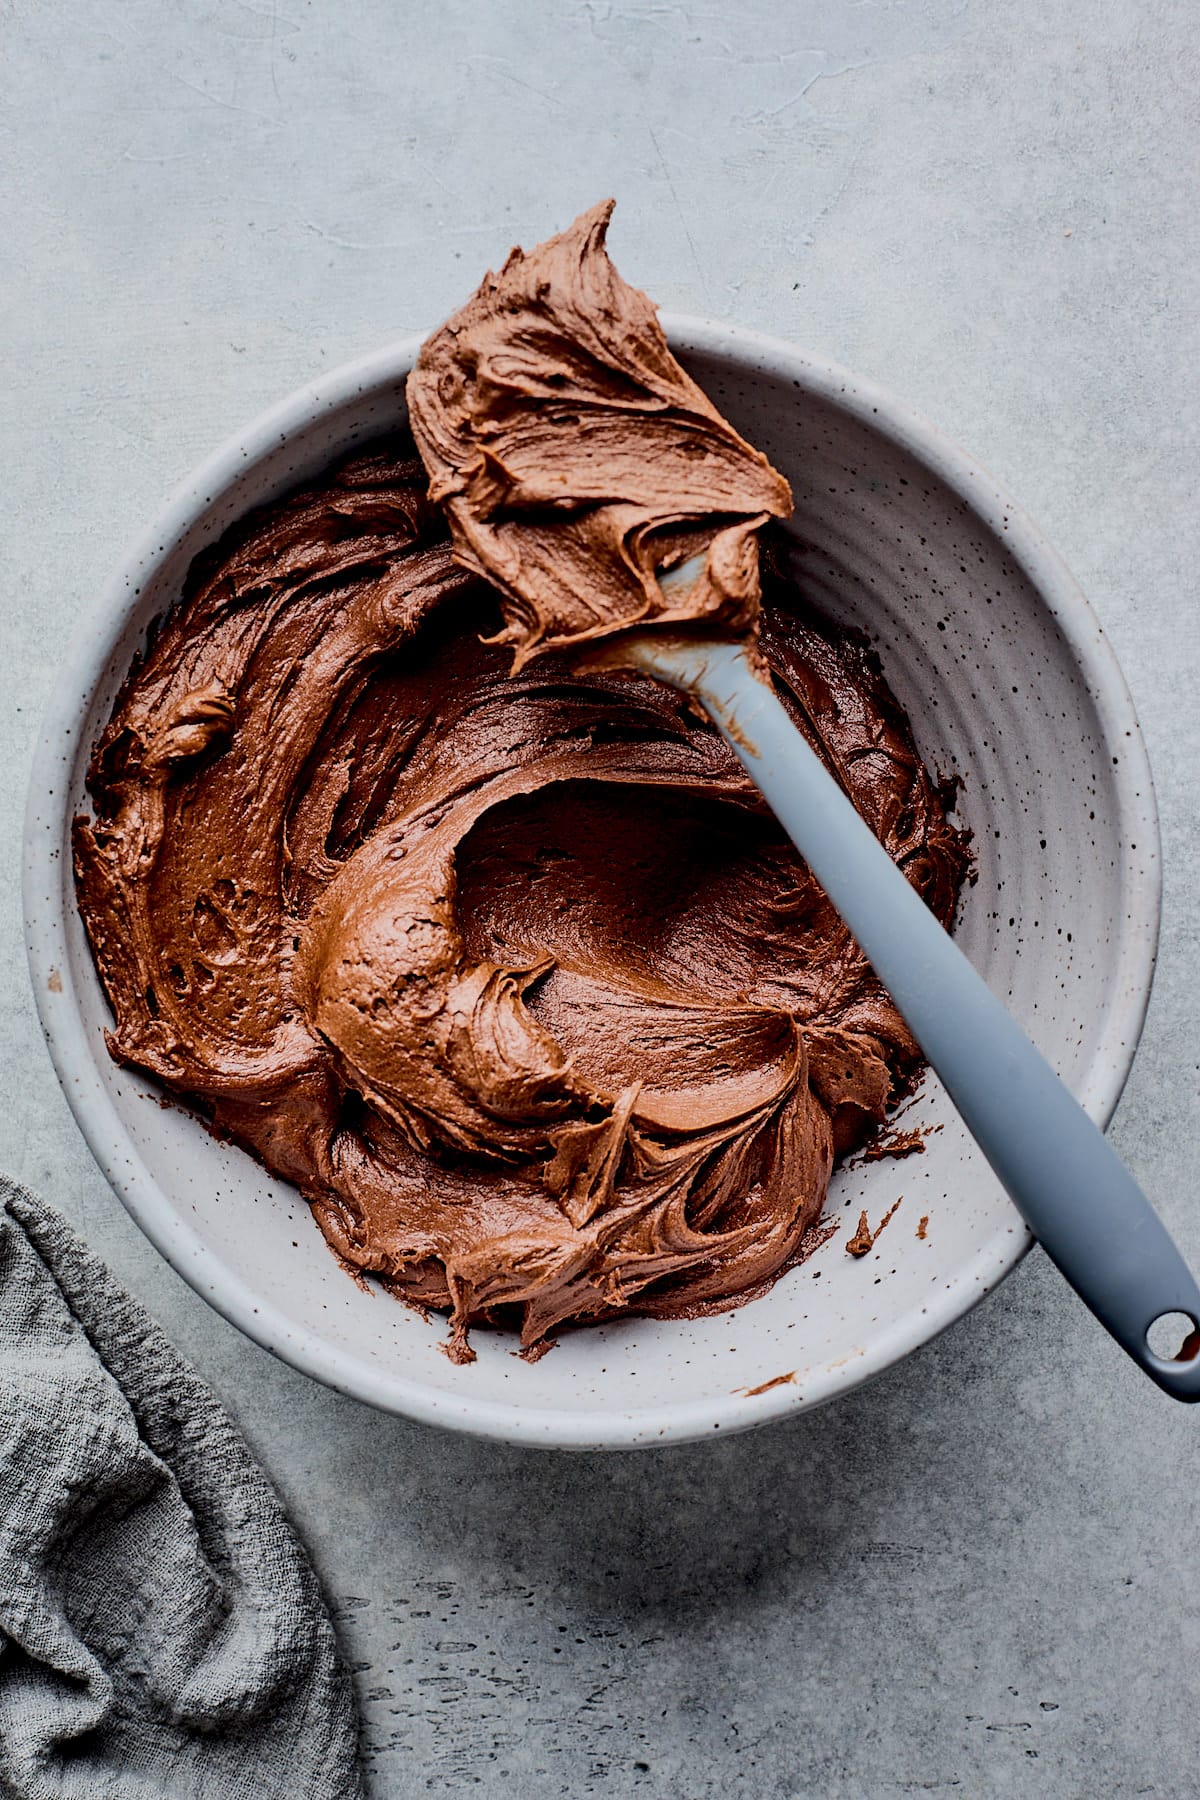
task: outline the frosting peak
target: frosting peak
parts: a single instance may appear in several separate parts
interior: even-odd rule
[[[515,248],[499,274],[488,274],[473,297],[424,345],[407,385],[411,426],[431,481],[431,495],[445,510],[458,560],[499,590],[506,624],[499,640],[514,647],[514,669],[537,652],[607,636],[643,623],[698,621],[743,634],[756,628],[760,594],[756,532],[768,518],[788,516],[792,497],[785,479],[732,428],[672,355],[651,301],[619,276],[604,247],[613,202],[609,199],[580,216],[569,229],[527,253]],[[707,549],[701,578],[668,596],[659,589],[657,574]]]

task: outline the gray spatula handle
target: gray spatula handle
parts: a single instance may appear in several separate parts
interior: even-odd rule
[[[1164,1313],[1184,1313],[1200,1324],[1200,1288],[1147,1199],[1103,1136],[938,923],[819,760],[774,694],[756,678],[738,646],[657,638],[647,633],[636,641],[636,665],[695,696],[718,726],[874,966],[978,1144],[1037,1239],[1103,1325],[1158,1385],[1180,1400],[1200,1401],[1200,1360],[1166,1361],[1150,1351],[1147,1328]]]

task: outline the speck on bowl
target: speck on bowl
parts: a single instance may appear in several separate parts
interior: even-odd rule
[[[298,1194],[180,1111],[160,1108],[152,1084],[111,1064],[103,1041],[107,1012],[74,901],[68,841],[90,750],[146,629],[177,597],[192,557],[241,515],[404,419],[404,380],[419,345],[411,339],[318,380],[221,448],[177,493],[108,587],[58,686],[38,750],[27,823],[25,902],[31,973],[52,1058],[81,1128],[114,1188],[144,1231],[193,1287],[248,1335],[309,1374],[382,1408],[451,1428],[544,1447],[624,1447],[715,1436],[812,1407],[869,1379],[958,1318],[1015,1266],[1030,1241],[1018,1217],[932,1077],[907,1121],[934,1128],[924,1155],[838,1174],[828,1210],[852,1226],[864,1206],[874,1224],[901,1194],[904,1199],[872,1252],[856,1261],[837,1239],[745,1308],[696,1322],[626,1321],[573,1333],[533,1367],[517,1359],[510,1336],[476,1331],[477,1363],[457,1368],[440,1352],[445,1321],[424,1319],[381,1293],[363,1291],[337,1266]],[[725,414],[787,474],[795,494],[796,565],[807,591],[827,613],[869,632],[931,767],[963,777],[961,815],[975,832],[979,880],[964,895],[957,940],[1098,1121],[1108,1122],[1134,1055],[1151,981],[1159,907],[1158,822],[1145,750],[1123,678],[1079,589],[1037,530],[966,456],[874,385],[780,342],[714,323],[666,318],[673,347]]]

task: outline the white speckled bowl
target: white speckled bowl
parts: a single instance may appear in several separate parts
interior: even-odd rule
[[[733,1431],[816,1405],[870,1378],[959,1317],[1014,1267],[1029,1243],[1021,1222],[932,1079],[908,1119],[939,1127],[922,1156],[837,1175],[830,1210],[852,1223],[863,1206],[875,1223],[900,1194],[904,1200],[871,1255],[855,1261],[837,1240],[746,1308],[691,1324],[633,1320],[571,1334],[534,1367],[517,1360],[510,1337],[476,1331],[477,1364],[456,1368],[438,1350],[446,1331],[381,1294],[363,1293],[337,1266],[298,1195],[179,1111],[160,1108],[151,1084],[112,1065],[103,1044],[106,1008],[74,903],[68,840],[90,749],[149,624],[176,599],[191,558],[233,520],[404,417],[404,381],[418,341],[399,343],[306,387],[222,448],[183,486],[107,588],[58,686],[38,752],[28,815],[25,902],[32,979],[52,1057],[82,1131],[119,1196],[158,1248],[203,1296],[257,1341],[320,1380],[386,1409],[452,1428],[536,1445],[582,1447],[647,1445]],[[795,490],[799,572],[821,607],[871,633],[930,765],[965,777],[961,814],[975,832],[980,877],[963,904],[958,940],[1098,1121],[1112,1115],[1135,1050],[1150,986],[1159,911],[1158,835],[1151,777],[1131,700],[1094,616],[1050,546],[984,474],[933,429],[867,382],[781,343],[718,324],[667,318],[672,344],[724,412],[785,471]]]

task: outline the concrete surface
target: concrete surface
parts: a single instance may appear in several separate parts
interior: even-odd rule
[[[1159,985],[1114,1136],[1193,1256],[1200,1259],[1200,1027],[1196,1015],[1200,641],[1196,629],[1198,387],[1195,12],[1190,0],[885,0],[684,4],[333,0],[10,0],[0,11],[0,216],[3,220],[3,868],[1,1161],[71,1214],[224,1396],[284,1492],[331,1591],[360,1685],[373,1794],[865,1797],[943,1790],[974,1798],[1189,1796],[1196,1790],[1200,1590],[1195,1417],[1156,1395],[1103,1338],[1037,1254],[977,1313],[868,1391],[809,1419],[713,1447],[579,1460],[474,1444],[380,1418],[278,1366],[205,1309],[144,1243],[105,1188],[58,1093],[27,995],[17,900],[17,849],[30,740],[59,652],[122,546],[203,452],[314,370],[438,320],[517,239],[536,241],[606,191],[620,198],[612,245],[623,269],[668,306],[741,319],[855,364],[919,405],[996,471],[1067,555],[1110,631],[1145,721],[1165,819],[1166,900]]]

